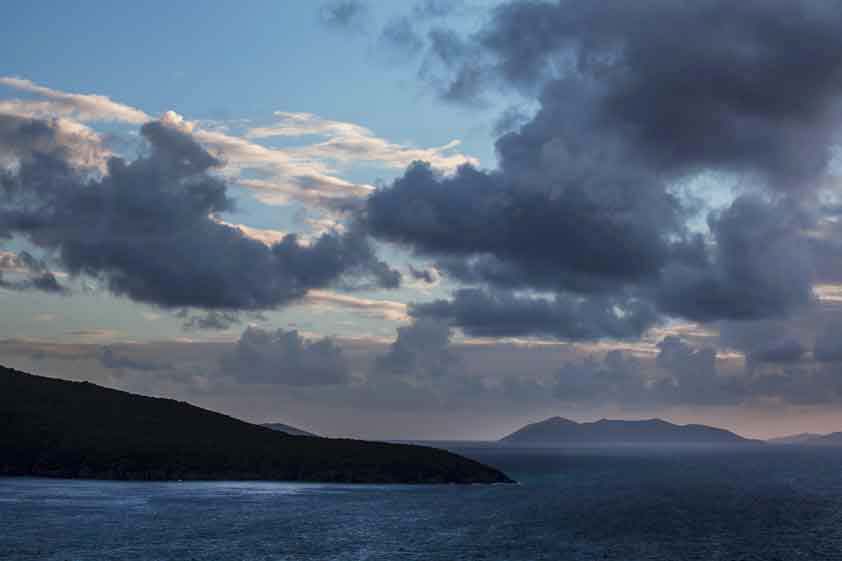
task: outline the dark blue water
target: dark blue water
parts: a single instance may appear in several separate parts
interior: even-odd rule
[[[0,560],[71,561],[94,560],[315,560],[618,560],[696,560],[773,561],[842,559],[842,450],[766,447],[762,450],[576,450],[505,450],[477,447],[458,450],[503,469],[523,484],[516,486],[354,486],[253,483],[123,483],[0,478]]]

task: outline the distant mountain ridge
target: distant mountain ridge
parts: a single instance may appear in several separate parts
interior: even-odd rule
[[[830,446],[842,446],[842,432],[835,432],[827,434],[805,433],[774,438],[766,440],[769,444],[790,445]]]
[[[822,437],[824,435],[813,433],[802,433],[798,434],[789,435],[767,439],[766,442],[772,444],[803,444],[815,439]]]
[[[90,384],[42,377],[0,367],[0,476],[32,476],[132,480],[275,480],[362,483],[485,483],[512,482],[505,474],[491,467],[443,450],[426,447],[354,440],[292,436],[175,400],[142,396]]]
[[[267,428],[293,436],[302,436],[316,437],[320,436],[308,431],[282,423],[274,423],[264,423],[260,425]]]
[[[603,419],[598,421],[581,423],[560,417],[553,417],[542,421],[530,424],[502,438],[499,442],[507,444],[577,445],[602,444],[739,444],[760,442],[745,438],[724,429],[695,424],[679,425],[659,419],[641,420],[613,420]]]

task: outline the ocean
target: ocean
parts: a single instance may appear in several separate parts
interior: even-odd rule
[[[514,449],[453,443],[448,448],[500,468],[519,481],[519,485],[475,486],[385,486],[218,482],[135,483],[17,478],[0,479],[0,561],[58,561],[125,560],[139,561],[258,560],[322,561],[337,560],[438,560],[533,561],[542,560],[773,561],[842,559],[842,450],[803,447],[691,448]]]

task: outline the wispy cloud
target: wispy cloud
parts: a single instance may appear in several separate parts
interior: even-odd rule
[[[220,224],[226,225],[237,229],[246,236],[261,242],[268,246],[271,246],[282,240],[288,233],[284,231],[272,229],[267,229],[251,227],[246,225],[228,222],[216,216],[212,216],[211,219]]]
[[[356,124],[326,119],[310,113],[276,112],[277,122],[269,126],[247,128],[243,134],[234,134],[229,128],[187,119],[171,110],[161,115],[161,122],[191,135],[225,163],[218,171],[230,180],[249,190],[264,204],[283,205],[296,201],[317,214],[311,220],[316,232],[337,226],[344,212],[357,207],[375,189],[372,185],[349,181],[338,176],[339,168],[362,162],[390,169],[401,168],[416,160],[428,161],[433,167],[448,172],[465,163],[477,163],[476,159],[458,153],[459,140],[454,140],[442,146],[421,148],[395,143],[375,135],[371,130]],[[0,113],[26,118],[53,119],[55,127],[66,140],[61,143],[70,151],[74,165],[81,168],[104,171],[107,160],[112,154],[99,134],[84,123],[109,121],[137,125],[155,119],[143,110],[120,103],[102,95],[70,93],[41,85],[24,78],[6,76],[0,78],[0,85],[29,94],[33,99],[0,99]],[[264,145],[261,140],[279,136],[304,140],[315,135],[323,138],[318,142],[281,148]],[[241,128],[244,123],[238,123],[233,129]],[[15,163],[3,161],[2,166]],[[248,235],[257,233],[244,230]]]
[[[391,168],[400,169],[417,160],[428,161],[433,167],[449,172],[467,163],[478,165],[478,160],[455,151],[460,144],[460,140],[453,140],[441,146],[429,148],[420,148],[394,143],[377,136],[367,128],[351,123],[326,119],[310,113],[275,112],[278,122],[271,126],[251,128],[246,134],[246,138],[296,137],[315,135],[327,137],[327,140],[304,147],[294,149],[293,153],[316,159],[329,159],[344,164],[363,161],[379,163]]]
[[[66,332],[64,339],[68,341],[76,341],[84,343],[110,342],[124,339],[122,331],[111,329],[85,329],[70,331]]]
[[[0,78],[0,85],[39,96],[47,99],[41,100],[17,100],[1,102],[0,107],[17,107],[19,111],[31,111],[33,116],[41,117],[52,116],[63,116],[82,121],[116,121],[134,124],[142,124],[153,119],[149,115],[138,109],[112,100],[106,96],[91,94],[82,94],[68,93],[43,86],[23,78],[6,76]],[[17,105],[3,105],[12,103]]]
[[[828,304],[842,304],[842,285],[838,284],[818,284],[813,287],[813,290],[820,302]]]
[[[379,318],[395,321],[408,321],[407,307],[405,303],[394,301],[369,299],[323,290],[310,290],[302,302],[309,307],[331,309],[348,309]]]

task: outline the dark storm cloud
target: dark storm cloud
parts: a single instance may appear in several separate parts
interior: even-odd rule
[[[600,82],[612,82],[598,112],[604,117],[634,130],[632,140],[642,143],[647,155],[670,169],[699,165],[759,172],[775,186],[798,190],[824,171],[839,109],[839,95],[842,88],[842,63],[836,55],[842,47],[842,11],[836,3],[823,1],[752,0],[735,5],[719,0],[679,4],[665,0],[641,4],[592,3],[573,18],[571,31],[576,34],[579,60],[591,73],[610,74]],[[519,52],[503,41],[497,43],[511,70]],[[561,2],[556,13],[561,16],[566,3]],[[657,33],[646,28],[657,21]]]
[[[721,212],[711,214],[708,225],[716,244],[704,261],[696,263],[672,263],[664,269],[659,296],[659,304],[666,312],[700,321],[720,319],[749,319],[784,315],[812,303],[813,263],[808,242],[803,230],[810,223],[791,203],[771,204],[755,197],[740,197]]]
[[[296,330],[287,331],[280,329],[273,332],[249,326],[242,334],[233,352],[226,354],[221,360],[221,367],[224,372],[232,376],[240,383],[277,384],[295,386],[316,386],[346,384],[350,379],[349,367],[342,350],[330,339],[326,338],[310,342],[303,339]]]
[[[678,170],[696,166],[710,166],[758,172],[785,188],[796,188],[822,171],[828,160],[828,146],[835,129],[842,78],[842,63],[836,55],[842,47],[842,11],[836,3],[824,1],[751,0],[737,5],[720,0],[706,0],[691,3],[656,0],[640,3],[563,1],[555,2],[508,2],[497,8],[490,23],[473,38],[474,47],[484,54],[495,77],[506,83],[529,88],[547,86],[555,97],[572,94],[586,85],[591,88],[587,109],[593,111],[596,125],[624,131],[638,145],[640,155],[667,169]],[[470,50],[464,65],[476,65],[475,50]]]
[[[459,361],[457,356],[451,348],[451,328],[447,322],[428,318],[418,318],[411,325],[397,328],[397,337],[387,353],[376,360],[376,370],[383,373],[408,374],[419,376],[442,376],[450,374]]]
[[[408,268],[410,276],[414,279],[422,281],[428,284],[433,284],[437,283],[440,277],[438,271],[434,268],[417,268],[409,264]]]
[[[746,370],[750,373],[784,367],[790,368],[809,361],[810,342],[814,339],[815,324],[818,320],[811,315],[816,314],[820,317],[829,312],[817,307],[810,316],[799,318],[796,322],[778,319],[751,321],[727,321],[719,324],[719,341],[722,346],[741,352],[746,358]]]
[[[779,341],[773,341],[766,345],[755,350],[747,356],[748,360],[754,362],[774,363],[778,364],[783,363],[796,363],[802,360],[806,354],[808,349],[797,339],[784,339]]]
[[[319,11],[319,17],[322,24],[328,27],[341,30],[360,32],[364,31],[368,25],[369,11],[367,4],[359,0],[330,0],[322,4]]]
[[[452,299],[416,304],[410,307],[410,314],[416,317],[429,317],[451,322],[472,336],[543,336],[575,340],[597,339],[607,337],[620,339],[638,337],[658,320],[655,310],[645,302],[632,299],[622,299],[611,296],[599,296],[581,297],[558,295],[551,298],[519,296],[510,292],[467,288],[455,291]]]
[[[826,324],[816,337],[814,348],[814,356],[815,360],[825,363],[838,362],[842,361],[842,321],[836,320]]]
[[[783,317],[812,304],[818,246],[811,238],[818,217],[810,210],[828,168],[842,107],[842,34],[842,8],[827,2],[748,1],[736,6],[717,0],[690,3],[657,0],[641,3],[599,2],[507,2],[477,34],[467,38],[441,28],[430,33],[423,71],[441,83],[445,97],[485,95],[494,84],[507,84],[536,97],[541,106],[531,119],[497,139],[498,170],[486,171],[466,166],[450,176],[437,176],[426,164],[414,164],[390,186],[376,191],[367,202],[366,225],[375,236],[437,260],[438,267],[452,279],[490,291],[539,291],[555,293],[555,302],[596,301],[599,310],[606,301],[647,303],[661,314],[705,321]],[[532,309],[535,324],[529,325],[520,306],[512,307],[513,315],[464,311],[465,293],[450,301],[416,306],[474,332],[505,334],[542,333],[564,338],[612,336],[627,332],[621,320],[594,322],[606,331],[559,323],[579,319]],[[743,178],[737,199],[707,216],[709,235],[696,231],[699,205],[678,187],[707,172]],[[837,248],[826,246],[822,259]]]
[[[613,287],[624,280],[641,279],[655,274],[671,255],[679,251],[667,239],[667,233],[681,234],[677,217],[681,207],[673,196],[644,185],[635,191],[630,177],[603,191],[589,191],[575,184],[557,192],[550,192],[552,184],[524,190],[509,183],[504,175],[484,172],[465,165],[454,176],[440,177],[427,164],[415,163],[390,187],[376,192],[368,199],[367,222],[369,230],[378,237],[410,247],[420,253],[435,255],[485,256],[495,262],[483,262],[462,272],[468,281],[473,275],[493,277],[497,265],[504,283],[511,286],[552,288],[592,287],[604,281]]]
[[[162,122],[149,122],[140,129],[149,147],[148,154],[130,162],[116,157],[110,158],[102,178],[88,178],[70,164],[55,128],[49,123],[4,116],[0,118],[0,157],[13,156],[20,164],[1,177],[0,231],[21,234],[36,246],[56,253],[59,263],[70,275],[85,275],[102,279],[113,293],[164,307],[189,307],[207,309],[254,310],[277,307],[304,296],[309,288],[324,287],[344,281],[347,275],[367,279],[377,285],[395,287],[401,275],[377,259],[365,234],[353,228],[346,234],[326,233],[307,245],[291,234],[269,247],[244,235],[239,229],[214,221],[212,215],[233,208],[224,183],[214,172],[221,162],[202,148],[191,136]]]
[[[183,318],[182,329],[187,330],[225,330],[241,322],[239,313],[211,310],[203,314],[191,315],[185,311],[179,312],[178,317]]]

